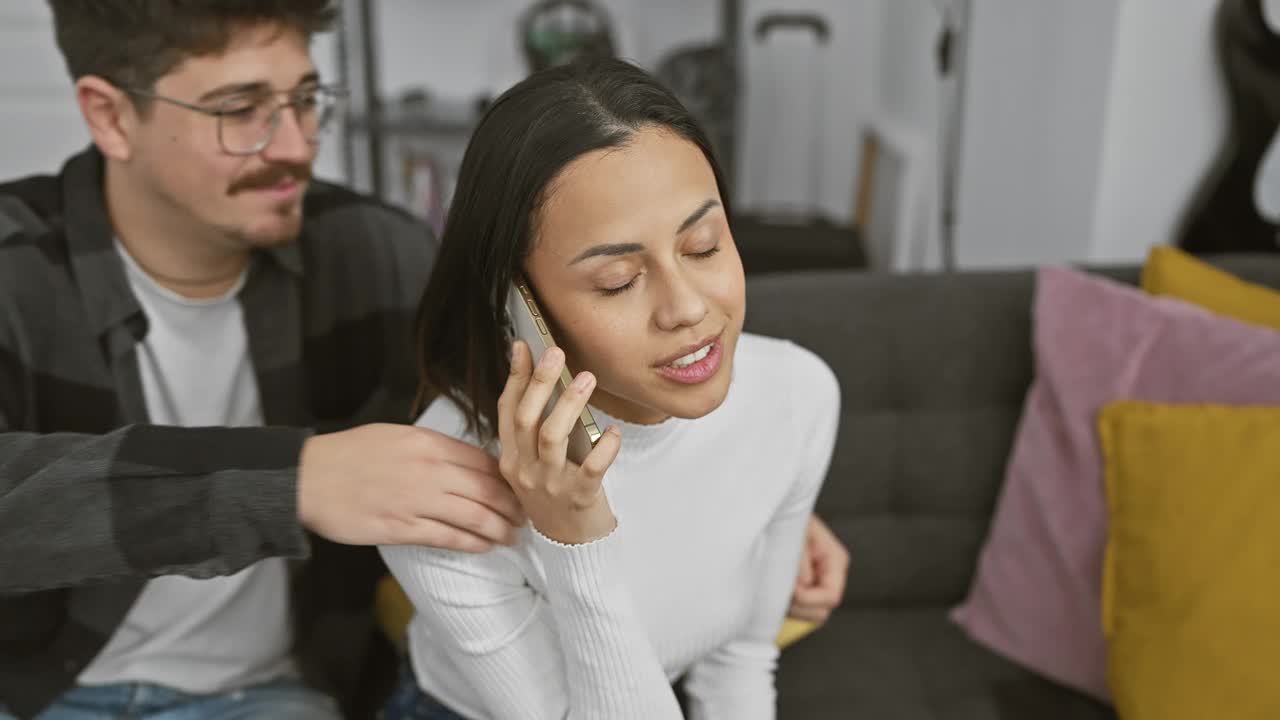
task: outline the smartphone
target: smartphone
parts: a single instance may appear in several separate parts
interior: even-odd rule
[[[525,341],[530,348],[534,366],[545,352],[556,344],[543,315],[528,285],[518,279],[510,289],[507,302],[507,310],[513,329],[514,337]],[[583,462],[602,434],[589,407],[585,407],[570,433],[567,450],[567,458],[579,465]],[[556,402],[569,387],[573,379],[566,366],[562,371],[558,382],[554,385],[544,413],[544,418],[549,415]]]

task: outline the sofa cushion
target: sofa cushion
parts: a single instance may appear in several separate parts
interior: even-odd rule
[[[889,274],[836,270],[753,275],[748,278],[746,327],[751,332],[792,339],[819,354],[834,369],[842,388],[842,413],[835,453],[816,509],[849,549],[854,562],[844,600],[851,606],[890,607],[955,603],[965,596],[988,528],[1032,373],[1031,309],[1035,274],[1027,271]],[[1280,255],[1234,255],[1212,259],[1213,264],[1248,281],[1280,288]],[[1136,286],[1140,275],[1137,267],[1097,268],[1099,274]]]
[[[940,605],[958,600],[966,589],[987,524],[1031,370],[1028,333],[1032,279],[1028,273],[978,273],[948,276],[894,276],[841,272],[817,272],[753,277],[748,282],[747,327],[752,332],[797,339],[824,358],[838,376],[842,393],[840,429],[829,475],[818,502],[820,514],[849,548],[855,563],[847,585],[846,603],[866,607],[906,604]]]
[[[942,625],[941,606],[959,601],[967,590],[1003,479],[1005,465],[1032,373],[1031,319],[1034,273],[1022,270],[895,275],[837,270],[754,275],[747,278],[747,330],[792,339],[819,353],[834,369],[842,388],[842,419],[832,464],[816,509],[850,550],[852,562],[844,604],[829,625],[782,653],[779,702],[783,718],[864,717],[954,717],[943,710],[931,715],[907,698],[884,699],[885,715],[849,712],[888,694],[880,685],[894,682],[879,655],[905,641],[901,625],[886,618],[921,612]],[[1236,255],[1213,259],[1215,265],[1252,282],[1280,288],[1280,256]],[[945,626],[939,632],[970,651],[956,650],[962,661],[946,667],[926,666],[944,675],[988,666],[990,655]],[[1031,678],[1004,691],[1010,702],[1034,702],[1034,696],[1065,697],[1057,686]],[[1138,267],[1096,269],[1101,274],[1136,286]],[[974,677],[974,694],[984,693],[982,683],[1000,684],[1000,672]],[[1042,713],[1008,713],[1000,718],[1052,717],[1052,704]],[[920,673],[925,666],[897,662],[903,673]],[[1067,693],[1063,713],[1084,701]],[[862,683],[847,678],[864,673],[880,681]]]
[[[835,613],[825,628],[784,651],[778,677],[779,698],[778,717],[811,720],[847,720],[858,717],[885,720],[1115,720],[1111,709],[1075,692],[1056,686],[970,642],[947,618],[941,607],[886,610],[842,610]]]
[[[1152,247],[1142,273],[1142,288],[1149,293],[1178,298],[1206,308],[1213,312],[1254,324],[1280,329],[1280,293],[1272,289],[1245,281],[1173,247],[1167,246]]]
[[[954,615],[976,640],[1058,681],[1105,699],[1108,695],[1100,609],[1103,547],[1107,535],[1101,459],[1096,432],[1097,414],[1106,403],[1127,398],[1160,402],[1280,403],[1280,333],[1225,318],[1180,301],[1149,296],[1137,290],[1097,277],[1057,267],[1039,271],[1035,341],[1038,375],[1029,394],[1001,498],[970,596]]]
[[[1110,530],[1105,565],[1103,615],[1108,641],[1109,678],[1118,710],[1126,720],[1187,720],[1216,717],[1238,720],[1269,720],[1280,716],[1280,685],[1275,682],[1275,668],[1280,662],[1280,620],[1274,600],[1280,592],[1276,561],[1280,532],[1280,407],[1237,407],[1119,403],[1106,407],[1099,424],[1105,458]]]

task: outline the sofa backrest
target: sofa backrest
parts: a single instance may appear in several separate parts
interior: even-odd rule
[[[841,426],[831,469],[817,509],[849,548],[853,559],[844,603],[859,606],[936,606],[957,603],[967,591],[1003,478],[1006,461],[1032,374],[1031,311],[1034,289],[1033,271],[965,272],[950,274],[884,275],[853,271],[759,274],[748,279],[747,331],[791,339],[821,355],[835,370],[842,388]],[[1216,258],[1215,264],[1254,282],[1280,287],[1280,255]],[[1138,269],[1127,267],[1095,270],[1131,284],[1138,282]]]

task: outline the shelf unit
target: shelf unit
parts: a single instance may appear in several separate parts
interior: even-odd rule
[[[443,148],[455,148],[458,161],[480,111],[478,107],[470,116],[453,107],[445,117],[433,111],[430,101],[403,108],[389,103],[382,93],[380,83],[377,26],[378,0],[343,0],[338,42],[338,58],[341,80],[349,90],[348,110],[338,131],[342,141],[342,162],[347,181],[356,188],[392,202],[400,199],[389,185],[388,165],[393,159],[388,147],[407,140]],[[742,22],[741,0],[720,0],[720,35],[710,41],[730,60],[732,69],[738,67],[738,40]],[[730,122],[726,141],[720,151],[725,169],[732,177],[734,128],[739,124],[736,115]]]

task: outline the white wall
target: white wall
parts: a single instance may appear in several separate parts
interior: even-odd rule
[[[1125,0],[1121,4],[1113,75],[1107,110],[1107,135],[1101,150],[1102,164],[1089,258],[1101,261],[1131,262],[1141,260],[1152,244],[1172,242],[1186,206],[1201,177],[1219,150],[1227,125],[1226,95],[1213,53],[1211,30],[1215,3],[1208,0]]]
[[[968,66],[957,221],[957,259],[960,267],[1020,266],[1085,258],[1090,250],[1094,201],[1103,144],[1118,0],[1094,0],[1086,2],[1007,0],[975,0]]]
[[[968,86],[964,113],[957,235],[958,260],[962,269],[1080,261],[1139,262],[1152,244],[1171,242],[1190,196],[1219,149],[1226,123],[1225,99],[1210,38],[1215,0],[1038,0],[975,0],[968,56]],[[935,158],[937,82],[918,64],[920,53],[904,49],[932,41],[937,21],[921,10],[923,0],[888,0],[881,54],[882,87],[868,113],[882,124],[887,116],[914,138],[925,138],[925,158]],[[936,186],[926,181],[919,211],[928,216],[918,234],[936,249]],[[937,267],[935,253],[916,267]],[[926,161],[928,174],[937,168]]]
[[[938,100],[936,45],[941,25],[941,14],[933,2],[926,0],[880,0],[880,24],[867,28],[867,35],[880,39],[875,88],[880,112],[886,120],[905,125],[916,131],[930,131],[937,126]]]
[[[5,129],[0,135],[0,179],[57,171],[66,157],[87,146],[88,138],[72,95],[70,82],[53,37],[51,14],[46,3],[33,0],[0,3],[0,126]]]
[[[337,181],[345,180],[342,161],[342,152],[339,142],[340,135],[333,129],[326,139],[322,139],[313,172],[316,177]],[[312,47],[312,57],[323,79],[335,79],[339,77],[339,69],[336,33],[327,33],[314,37]]]
[[[860,40],[874,51],[868,79],[854,78],[866,84],[865,101],[860,109],[868,130],[876,134],[885,145],[885,152],[896,154],[908,174],[894,180],[900,184],[888,186],[878,178],[876,192],[899,191],[889,207],[877,202],[873,213],[892,212],[893,218],[872,217],[866,240],[873,265],[894,270],[932,268],[940,265],[938,205],[940,194],[938,164],[941,94],[945,87],[937,62],[937,44],[943,22],[939,6],[932,0],[872,0],[877,11],[860,30]],[[885,155],[877,172],[887,172]],[[882,223],[888,223],[889,229],[881,233]]]

